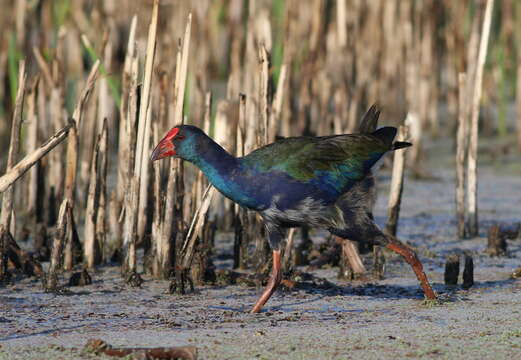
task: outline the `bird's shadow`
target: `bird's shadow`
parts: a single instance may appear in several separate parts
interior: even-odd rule
[[[347,298],[354,296],[363,296],[378,299],[400,300],[405,299],[425,300],[423,291],[419,285],[401,285],[366,283],[357,285],[349,284],[344,284],[340,285],[329,283],[327,287],[321,286],[316,287],[311,283],[304,282],[298,285],[295,290],[301,291],[308,294],[317,295],[314,298],[280,306],[286,308],[289,306],[294,306],[317,301],[331,297],[343,296]],[[482,292],[487,289],[491,291],[510,286],[518,280],[509,278],[502,280],[475,282],[473,286],[469,288],[464,288],[460,285],[450,286],[440,283],[430,283],[437,294],[439,303],[469,301],[469,295],[478,290]],[[278,310],[277,307],[271,307],[272,310]]]

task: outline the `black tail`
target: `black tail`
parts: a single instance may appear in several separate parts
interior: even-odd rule
[[[380,110],[377,104],[373,104],[368,110],[363,117],[359,126],[358,131],[359,133],[363,133],[368,134],[372,133],[376,130],[379,116],[380,114]]]

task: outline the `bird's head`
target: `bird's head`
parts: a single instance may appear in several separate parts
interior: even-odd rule
[[[181,132],[181,126],[176,126],[169,131],[166,135],[157,145],[154,150],[152,154],[151,159],[153,161],[177,155],[176,149],[179,142],[184,140],[185,136]]]
[[[193,161],[197,154],[198,143],[205,137],[203,132],[196,127],[187,125],[180,125],[173,127],[157,145],[153,151],[151,158],[152,161],[174,156],[182,158],[186,160]]]

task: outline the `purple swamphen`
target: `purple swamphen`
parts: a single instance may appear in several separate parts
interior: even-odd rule
[[[383,127],[375,131],[364,131],[364,128],[375,129],[379,113],[375,105],[365,115],[360,128],[361,133],[315,137],[299,137],[285,138],[260,148],[241,158],[234,157],[197,127],[186,125],[174,126],[154,149],[151,159],[156,160],[171,156],[179,157],[196,165],[222,194],[242,206],[258,212],[263,218],[270,246],[273,252],[273,266],[271,278],[264,292],[252,309],[253,313],[259,312],[281,282],[280,247],[288,228],[304,226],[324,228],[336,236],[358,242],[365,242],[385,247],[403,256],[413,269],[428,299],[436,298],[415,252],[394,237],[384,234],[374,222],[367,205],[372,182],[368,180],[371,175],[371,168],[385,153],[410,146],[407,142],[394,142],[396,127]]]

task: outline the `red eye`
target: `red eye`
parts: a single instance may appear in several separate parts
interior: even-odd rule
[[[185,136],[183,135],[177,135],[175,138],[175,139],[180,140],[181,140],[185,139]]]

